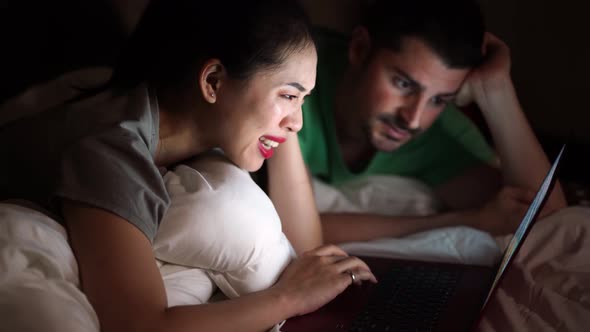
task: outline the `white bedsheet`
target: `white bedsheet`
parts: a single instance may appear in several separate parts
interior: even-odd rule
[[[80,291],[77,265],[73,253],[68,244],[66,233],[63,227],[42,213],[17,205],[0,203],[0,331],[30,331],[99,332],[99,324],[95,313],[85,295]]]
[[[77,263],[68,242],[65,229],[54,220],[37,211],[18,205],[0,202],[0,331],[22,332],[27,331],[100,332],[98,319],[95,312],[85,295],[80,289]],[[224,300],[223,296],[214,294],[216,287],[205,270],[154,261],[158,266],[164,281],[169,306],[200,304],[215,300]],[[268,332],[277,332],[282,324],[278,324]]]

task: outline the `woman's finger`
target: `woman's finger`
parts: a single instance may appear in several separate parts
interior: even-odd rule
[[[306,254],[310,255],[325,256],[342,256],[347,257],[348,255],[345,251],[340,248],[336,246],[331,244],[327,244],[314,249],[305,253]]]
[[[359,280],[369,280],[376,283],[377,280],[370,269],[366,263],[357,257],[348,257],[335,263],[338,269],[342,273],[349,273],[351,270],[357,276]]]
[[[363,280],[367,280],[373,282],[373,283],[377,283],[377,279],[376,278],[372,273],[371,271],[364,270],[360,269],[362,270],[351,270],[343,272],[348,275],[349,275],[351,283],[353,283],[359,285],[361,284]]]

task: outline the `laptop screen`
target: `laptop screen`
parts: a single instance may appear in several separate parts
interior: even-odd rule
[[[555,181],[555,173],[565,147],[565,143],[561,149],[552,166],[544,180],[534,199],[515,233],[507,247],[491,287],[481,309],[483,310],[497,286],[508,265],[512,260],[536,217],[540,211]]]

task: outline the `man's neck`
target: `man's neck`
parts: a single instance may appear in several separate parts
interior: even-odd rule
[[[369,136],[366,131],[368,124],[362,119],[358,101],[358,94],[356,90],[354,73],[347,71],[336,88],[334,107],[333,114],[334,124],[338,145],[347,168],[353,172],[360,172],[364,170],[372,159],[376,152],[370,141]]]

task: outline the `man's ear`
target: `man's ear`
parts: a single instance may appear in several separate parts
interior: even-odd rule
[[[199,86],[203,97],[207,102],[211,103],[215,103],[217,98],[217,93],[222,84],[226,77],[226,72],[224,67],[221,62],[217,59],[209,59],[204,63],[200,72],[199,82]]]
[[[365,63],[370,53],[372,45],[371,44],[371,39],[369,35],[368,30],[363,26],[358,26],[353,30],[349,44],[348,56],[349,58],[349,63],[354,66],[359,66]]]

